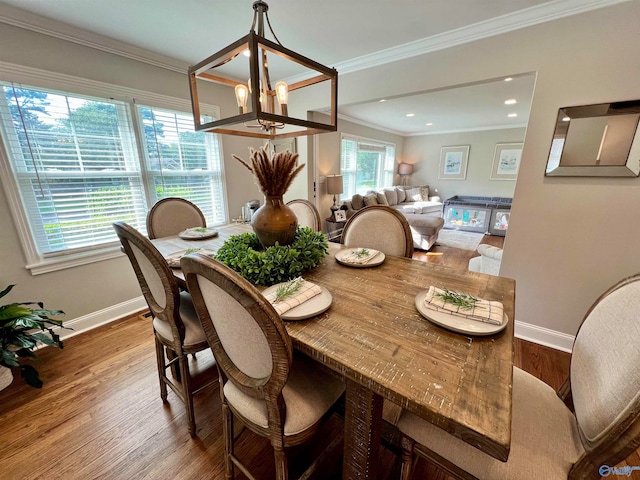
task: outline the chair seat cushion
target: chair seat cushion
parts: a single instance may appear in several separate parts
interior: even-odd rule
[[[302,355],[296,353],[287,382],[282,391],[286,407],[286,417],[284,427],[284,436],[290,436],[300,433],[317,423],[340,397],[345,389],[343,383],[318,367],[313,361]],[[239,413],[242,418],[264,428],[268,427],[266,403],[262,400],[249,396],[238,389],[232,382],[228,381],[224,387],[224,394],[230,406]]]
[[[185,292],[180,292],[180,314],[185,327],[185,337],[183,345],[187,347],[207,342],[206,337],[196,313],[189,293]],[[153,318],[153,325],[154,329],[158,335],[170,342],[173,342],[173,335],[169,323],[158,318]]]
[[[575,418],[551,387],[520,369],[514,367],[512,433],[510,454],[507,462],[502,462],[486,454],[430,423],[404,410],[398,422],[398,428],[406,435],[479,479],[490,479],[529,480],[535,477],[547,480],[560,479],[566,480],[570,469],[584,451],[581,443]]]

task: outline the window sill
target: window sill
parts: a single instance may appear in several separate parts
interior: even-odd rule
[[[31,275],[38,275],[89,264],[122,256],[123,254],[119,246],[108,247],[85,252],[62,256],[43,259],[37,262],[26,265],[26,268],[31,271]]]

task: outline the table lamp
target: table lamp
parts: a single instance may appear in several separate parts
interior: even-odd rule
[[[343,176],[339,174],[332,175],[327,175],[326,180],[327,194],[333,194],[333,204],[331,207],[331,214],[333,218],[335,212],[339,208],[336,203],[336,194],[340,194],[343,193]]]
[[[407,181],[407,177],[411,175],[413,173],[414,165],[412,164],[404,163],[400,163],[398,167],[398,173],[402,178],[402,185],[406,185]]]

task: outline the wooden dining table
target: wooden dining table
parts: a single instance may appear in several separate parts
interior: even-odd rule
[[[401,257],[387,256],[381,265],[368,268],[356,268],[342,265],[335,260],[335,254],[344,246],[330,243],[328,255],[317,268],[305,272],[304,278],[329,290],[333,298],[331,307],[323,313],[306,320],[284,322],[295,348],[337,373],[346,382],[345,431],[343,479],[376,478],[378,453],[381,438],[383,400],[388,400],[427,420],[499,460],[506,461],[510,450],[511,428],[513,345],[513,323],[515,303],[515,281],[507,278],[459,270]],[[502,302],[508,321],[506,328],[494,335],[478,336],[458,333],[439,326],[425,319],[416,308],[415,297],[431,285],[470,294],[484,299]],[[251,230],[249,226],[240,224],[219,228],[219,237],[210,240],[188,241],[173,237],[152,240],[154,244],[165,256],[195,246],[216,251],[229,236]],[[181,279],[181,272],[176,270],[177,279]]]

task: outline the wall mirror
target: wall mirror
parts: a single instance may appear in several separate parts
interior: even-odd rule
[[[640,100],[629,101],[559,108],[556,126],[545,173],[546,176],[565,176],[636,177],[640,175],[640,132],[638,128],[640,117]]]

